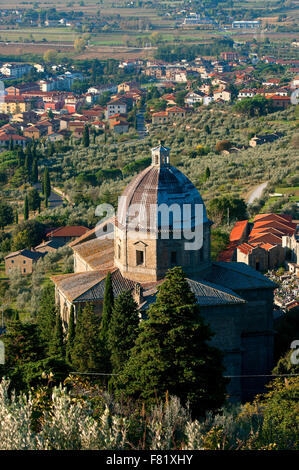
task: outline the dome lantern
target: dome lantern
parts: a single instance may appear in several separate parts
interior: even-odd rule
[[[154,148],[151,149],[152,155],[152,166],[160,167],[163,166],[169,166],[169,157],[170,149],[162,145],[161,141],[160,141],[158,146]]]

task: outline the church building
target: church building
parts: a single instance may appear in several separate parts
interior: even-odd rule
[[[228,393],[232,400],[246,400],[262,390],[265,383],[264,375],[269,374],[273,365],[273,291],[277,286],[260,273],[243,263],[233,262],[212,262],[210,243],[212,222],[208,218],[203,201],[198,191],[189,179],[176,168],[170,165],[168,148],[160,145],[152,150],[152,164],[132,179],[120,198],[117,216],[109,218],[69,244],[74,251],[74,273],[51,277],[55,285],[56,299],[64,325],[67,329],[71,305],[78,313],[78,308],[92,302],[97,313],[101,316],[106,275],[110,270],[115,297],[125,290],[131,290],[143,318],[148,307],[155,299],[158,287],[162,283],[168,269],[178,265],[183,268],[190,286],[196,297],[202,315],[214,334],[211,343],[223,351],[226,374],[230,379]],[[192,243],[191,233],[198,233],[198,243]]]

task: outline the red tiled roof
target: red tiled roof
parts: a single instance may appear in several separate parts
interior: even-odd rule
[[[261,214],[257,214],[254,219],[254,223],[257,220],[267,218],[265,217],[278,218],[284,218],[285,220],[292,221],[292,219],[291,215],[287,214],[282,214],[268,213],[265,213]]]
[[[24,137],[16,134],[1,134],[0,136],[0,140],[3,141],[17,140],[21,140],[25,141],[28,140]]]
[[[60,227],[56,229],[52,230],[47,233],[47,237],[79,237],[81,236],[88,231],[89,231],[89,229],[83,226],[67,226],[63,227]]]
[[[290,101],[290,97],[286,96],[276,95],[275,94],[273,95],[267,96],[267,99],[272,99],[279,100]]]
[[[237,247],[237,242],[231,242],[233,243],[229,243],[229,244],[225,250],[218,254],[217,261],[230,262],[231,262],[235,251]]]
[[[242,253],[247,254],[251,253],[255,247],[255,246],[252,245],[248,243],[243,243],[236,248],[242,252]]]
[[[232,230],[229,238],[231,242],[240,240],[240,239],[244,233],[245,229],[246,229],[248,224],[248,220],[243,220],[245,221],[239,221],[235,223],[235,225]]]
[[[250,237],[249,242],[260,242],[276,244],[282,244],[282,238],[269,232],[264,232],[262,233],[257,235],[253,237]]]

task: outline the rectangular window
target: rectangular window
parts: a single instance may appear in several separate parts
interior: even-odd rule
[[[177,252],[173,251],[171,253],[171,264],[176,264],[177,262]]]
[[[143,265],[144,263],[144,252],[139,250],[136,250],[136,264],[139,265]]]

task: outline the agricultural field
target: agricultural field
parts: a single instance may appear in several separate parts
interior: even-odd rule
[[[76,13],[82,15],[79,26],[75,26],[54,28],[36,24],[32,27],[24,27],[20,24],[15,22],[0,24],[0,54],[4,54],[7,45],[7,53],[18,55],[26,53],[35,53],[35,44],[40,45],[43,51],[46,46],[50,49],[59,44],[59,50],[66,54],[79,59],[107,58],[124,59],[153,57],[157,43],[149,37],[154,33],[159,33],[159,44],[176,44],[177,42],[193,44],[213,41],[214,38],[229,37],[242,43],[254,39],[259,42],[264,42],[268,37],[273,43],[289,45],[290,40],[297,39],[299,11],[297,7],[297,2],[289,2],[279,8],[277,0],[273,0],[266,3],[254,0],[245,2],[223,2],[209,12],[214,20],[220,24],[223,14],[231,21],[232,15],[237,12],[237,19],[242,18],[242,11],[255,11],[262,26],[260,30],[244,31],[234,30],[221,27],[216,24],[208,28],[201,26],[182,26],[183,17],[191,12],[196,12],[204,7],[199,5],[194,7],[185,1],[169,2],[146,2],[140,7],[137,1],[131,8],[126,1],[113,2],[104,0],[98,1],[94,0],[62,2],[57,0],[50,1],[28,2],[17,1],[11,4],[4,0],[0,0],[0,9],[10,9],[14,7],[24,10],[34,10],[38,12],[55,8],[58,13],[71,14]],[[75,51],[73,47],[74,41],[84,34],[88,34],[88,41],[84,51]]]

